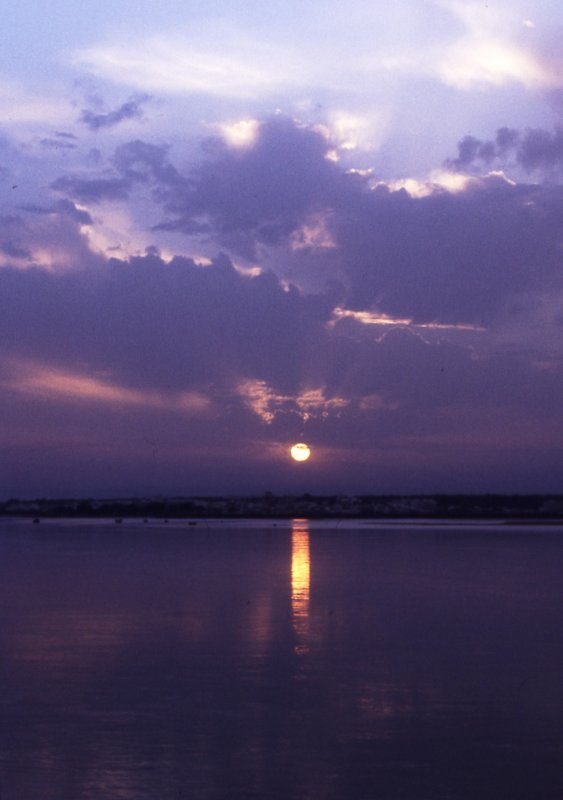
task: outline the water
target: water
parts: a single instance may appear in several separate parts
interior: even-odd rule
[[[0,800],[162,799],[243,800],[404,800],[561,799],[563,792],[563,529],[542,528],[343,525],[324,527],[319,523],[158,525],[3,521],[0,525]]]

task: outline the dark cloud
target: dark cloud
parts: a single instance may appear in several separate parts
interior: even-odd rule
[[[522,140],[518,154],[519,162],[528,170],[542,169],[549,170],[554,167],[563,168],[563,129],[557,129],[552,133],[539,129],[532,129],[527,131]]]
[[[48,265],[53,268],[80,270],[100,265],[101,258],[90,249],[88,242],[81,230],[82,226],[93,223],[90,215],[66,199],[49,206],[29,206],[21,207],[18,214],[0,217],[0,239],[3,243],[2,250],[9,263],[23,260],[26,265]]]
[[[147,187],[160,212],[153,229],[178,232],[206,239],[206,247],[223,248],[233,256],[260,263],[306,290],[326,292],[329,285],[340,285],[340,302],[355,310],[369,309],[422,322],[491,324],[512,295],[537,290],[556,292],[561,291],[560,248],[563,226],[560,210],[563,194],[562,186],[515,183],[497,174],[470,178],[454,192],[437,186],[418,196],[374,182],[372,177],[347,170],[329,158],[332,144],[323,134],[283,117],[273,117],[260,124],[254,144],[236,149],[217,138],[206,140],[202,162],[183,174],[173,163],[169,146],[136,140],[119,146],[113,155],[111,172],[92,177],[85,175],[64,175],[51,186],[76,201],[88,203],[129,198],[136,187]],[[561,133],[545,134],[501,128],[491,143],[468,137],[460,144],[458,159],[449,165],[467,171],[471,165],[513,157],[529,168],[556,163],[563,141]]]
[[[68,200],[62,199],[55,204],[55,210],[56,212],[67,216],[81,225],[93,225],[93,220],[90,214],[83,209],[78,208],[75,204]]]
[[[51,184],[51,188],[83,202],[100,202],[104,200],[126,200],[136,185],[145,184],[150,181],[156,185],[155,196],[158,200],[164,191],[169,192],[172,185],[178,192],[186,183],[186,179],[182,178],[176,169],[168,160],[168,147],[149,144],[138,140],[121,145],[116,149],[112,162],[113,169],[94,176],[79,174],[62,175]],[[94,166],[99,166],[102,161],[102,154],[97,150],[91,150],[88,157]]]
[[[124,120],[141,118],[143,114],[142,106],[148,102],[151,98],[149,95],[144,94],[134,96],[124,103],[118,108],[105,113],[97,112],[87,109],[83,110],[81,116],[81,120],[91,131],[98,131],[102,129],[114,127]]]
[[[167,198],[167,210],[178,213],[176,224],[180,229],[195,216],[204,214],[210,219],[214,232],[225,242],[232,242],[240,250],[252,255],[256,243],[275,245],[286,240],[289,235],[299,227],[307,214],[316,209],[324,209],[344,200],[349,191],[348,186],[357,182],[346,177],[334,163],[326,158],[330,145],[321,134],[284,119],[272,119],[261,125],[255,145],[241,152],[230,149],[219,141],[210,143],[208,159],[193,172],[190,191],[180,196],[172,194]]]
[[[510,294],[533,288],[560,289],[561,187],[514,184],[499,176],[471,179],[464,188],[451,192],[438,187],[424,196],[412,196],[404,190],[394,191],[384,185],[374,186],[366,176],[348,172],[327,157],[332,145],[323,135],[283,118],[273,118],[262,124],[254,146],[234,150],[219,140],[207,141],[204,162],[183,177],[170,163],[167,149],[135,141],[119,149],[113,162],[125,181],[152,181],[155,200],[164,207],[169,217],[157,227],[205,236],[236,254],[252,260],[260,259],[304,287],[312,276],[320,288],[337,279],[347,286],[347,303],[354,309],[372,308],[421,321],[489,323],[499,311]],[[494,143],[494,153],[509,152],[517,141],[522,149],[533,141],[529,134],[521,142],[515,131],[501,128]],[[467,165],[478,157],[493,158],[487,143],[467,139],[459,157]],[[308,242],[303,229],[321,219],[329,246]]]
[[[128,198],[131,188],[131,181],[121,177],[107,177],[91,178],[74,175],[66,175],[56,179],[51,185],[51,189],[63,193],[77,200],[88,203],[96,203],[105,200],[124,200]]]
[[[464,137],[458,144],[458,156],[454,159],[448,159],[444,164],[450,169],[458,171],[466,171],[476,164],[488,166],[496,159],[504,159],[515,151],[519,144],[521,139],[520,133],[516,130],[504,127],[498,130],[495,140],[488,140],[484,141],[470,135]]]
[[[452,343],[445,337],[432,343],[411,329],[397,327],[378,338],[355,335],[350,327],[345,330],[336,330],[331,339],[330,373],[325,377],[328,394],[358,399],[377,394],[388,408],[395,408],[393,425],[412,426],[415,417],[423,428],[422,419],[425,415],[443,413],[453,429],[460,424],[455,418],[460,412],[496,415],[500,406],[506,415],[517,414],[524,409],[532,416],[558,417],[557,387],[563,379],[560,368],[545,370],[518,353]]]
[[[448,168],[460,171],[466,171],[478,168],[494,166],[505,166],[507,162],[518,164],[527,171],[542,171],[548,174],[554,170],[560,170],[563,166],[563,129],[557,128],[552,132],[541,129],[528,129],[524,132],[507,128],[499,128],[494,140],[481,140],[468,135],[458,143],[458,156],[445,162]]]
[[[9,258],[14,259],[31,260],[31,255],[30,251],[11,242],[8,242],[0,242],[0,252],[8,256]]]
[[[69,132],[61,131],[56,131],[54,136],[64,139],[66,139],[75,141],[79,138],[74,134]]]
[[[98,167],[102,161],[102,155],[101,151],[97,148],[93,148],[88,151],[86,158],[86,162],[91,166]]]
[[[31,205],[22,206],[21,210],[31,214],[41,215],[45,216],[52,215],[61,215],[69,218],[82,225],[89,225],[93,224],[92,218],[88,212],[79,208],[73,203],[65,198],[56,202],[53,206],[47,207],[43,206]]]
[[[451,169],[463,170],[471,165],[478,159],[488,163],[495,157],[494,146],[493,142],[484,142],[469,134],[458,143],[458,154],[457,158],[447,161],[446,164]]]
[[[0,295],[5,301],[0,336],[4,352],[96,372],[107,371],[125,385],[177,389],[209,384],[229,386],[243,378],[265,379],[282,391],[295,391],[301,379],[302,355],[330,313],[330,304],[323,297],[304,297],[295,290],[285,290],[271,273],[252,278],[240,276],[226,257],[218,258],[210,267],[199,267],[191,259],[175,258],[169,264],[153,253],[126,262],[111,260],[103,271],[58,274],[35,270],[22,271],[0,270]]]
[[[333,215],[332,223],[343,266],[350,279],[349,305],[356,308],[376,307],[392,315],[405,316],[421,321],[490,323],[513,292],[542,287],[561,288],[559,241],[563,232],[558,212],[563,196],[562,187],[516,186],[497,176],[474,180],[462,191],[455,193],[440,191],[418,198],[382,187],[365,195],[353,214]]]
[[[167,263],[153,250],[142,257],[98,262],[97,268],[62,273],[33,268],[24,270],[0,269],[0,341],[3,355],[91,375],[102,375],[117,384],[142,390],[177,391],[196,389],[229,394],[244,380],[264,381],[273,391],[290,398],[312,388],[322,388],[326,398],[341,398],[357,410],[366,398],[379,397],[378,414],[394,408],[396,419],[442,410],[476,406],[483,412],[500,403],[505,410],[522,408],[547,415],[559,413],[559,388],[563,375],[556,361],[549,370],[513,353],[497,352],[484,342],[479,348],[449,342],[446,334],[431,343],[415,330],[399,326],[384,333],[351,318],[332,323],[333,302],[328,295],[306,295],[293,287],[285,288],[271,272],[252,277],[240,274],[226,256],[220,256],[207,267],[178,256]]]
[[[254,146],[238,150],[232,149],[219,138],[206,140],[203,161],[186,176],[181,176],[165,159],[166,151],[137,141],[119,150],[114,163],[126,174],[130,174],[131,165],[144,166],[158,183],[156,197],[170,215],[159,227],[189,233],[207,231],[224,246],[228,246],[236,253],[255,259],[257,244],[272,246],[282,243],[299,227],[308,213],[340,203],[364,181],[357,175],[347,175],[327,157],[331,145],[322,134],[280,117],[267,120],[260,126]]]
[[[72,150],[76,149],[77,145],[72,142],[55,138],[44,138],[40,140],[41,146],[45,148],[51,149],[66,150]]]
[[[169,147],[165,145],[156,145],[137,140],[118,146],[115,152],[113,163],[118,172],[125,178],[133,182],[137,181],[142,183],[152,179],[167,187],[173,187],[177,190],[186,187],[189,183],[169,161]]]
[[[327,326],[335,303],[359,311],[368,309],[421,323],[497,325],[514,301],[532,294],[561,295],[562,187],[516,184],[499,175],[461,179],[455,192],[434,185],[418,196],[377,183],[369,176],[348,172],[328,157],[332,144],[320,133],[278,117],[263,122],[254,145],[234,150],[217,138],[206,142],[202,164],[183,173],[173,164],[171,148],[137,140],[118,147],[112,159],[112,178],[125,195],[138,186],[152,193],[163,226],[184,233],[198,232],[236,257],[253,258],[272,270],[254,278],[239,273],[226,255],[204,268],[186,257],[165,261],[154,251],[126,261],[111,260],[83,273],[47,274],[39,271],[0,273],[0,297],[10,298],[8,311],[0,316],[0,340],[14,358],[34,359],[87,374],[102,375],[119,385],[165,392],[192,389],[212,395],[219,411],[250,437],[261,436],[263,423],[237,389],[245,381],[261,382],[276,394],[279,413],[268,428],[271,438],[299,435],[302,413],[297,399],[301,391],[321,390],[323,403],[335,402],[324,422],[312,414],[313,431],[318,440],[344,448],[352,440],[359,453],[380,447],[421,453],[418,441],[442,448],[444,461],[453,464],[455,446],[486,447],[492,435],[506,454],[519,433],[532,441],[540,410],[550,437],[561,422],[557,400],[563,387],[560,363],[552,352],[496,352],[492,333],[459,345],[444,333],[426,342],[418,329],[395,329],[386,335],[349,317]],[[69,194],[100,199],[107,185],[80,178],[66,178]],[[501,129],[494,140],[494,158],[523,147],[523,140],[515,130]],[[460,155],[466,164],[493,157],[484,142],[469,141]],[[78,224],[78,209],[69,200],[67,225]],[[563,340],[554,320],[549,335]],[[284,288],[289,275],[298,288]]]

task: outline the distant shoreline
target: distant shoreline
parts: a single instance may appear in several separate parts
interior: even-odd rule
[[[318,495],[277,495],[267,492],[257,496],[220,496],[206,497],[196,496],[157,498],[65,499],[8,500],[0,504],[0,517],[44,519],[55,518],[169,520],[234,520],[238,519],[277,520],[300,518],[319,520],[427,521],[436,524],[440,522],[466,521],[501,522],[507,525],[533,524],[538,525],[557,525],[563,523],[563,495],[510,495],[496,494],[474,495]]]

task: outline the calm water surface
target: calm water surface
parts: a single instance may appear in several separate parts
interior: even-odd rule
[[[427,800],[562,800],[563,791],[563,530],[553,528],[324,526],[306,523],[159,525],[2,521],[0,529],[0,800],[166,799]]]

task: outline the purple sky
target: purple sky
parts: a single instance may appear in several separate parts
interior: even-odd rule
[[[563,486],[563,112],[563,10],[558,2],[407,0],[399,4],[360,0],[350,7],[334,1],[230,2],[99,2],[87,14],[80,4],[56,0],[39,9],[33,0],[23,0],[6,10],[8,42],[0,58],[0,496],[9,497],[299,492],[340,493],[489,492],[560,492]],[[292,463],[288,448],[298,440],[309,443],[313,456],[304,464]]]

